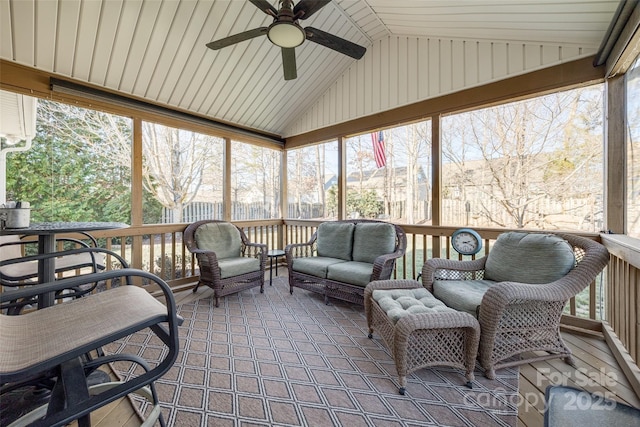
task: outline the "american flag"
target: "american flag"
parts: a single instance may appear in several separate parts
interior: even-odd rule
[[[378,131],[380,132],[375,132],[371,134],[372,141],[373,145],[374,156],[377,167],[380,168],[386,165],[385,145],[384,140],[384,135],[382,131]]]

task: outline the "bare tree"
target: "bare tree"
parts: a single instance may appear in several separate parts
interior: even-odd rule
[[[257,202],[261,203],[262,217],[267,218],[279,216],[278,204],[279,198],[279,191],[280,155],[278,151],[236,142],[232,146],[234,162],[233,174],[234,201],[251,202]]]
[[[202,182],[205,165],[220,164],[211,160],[221,139],[206,135],[150,123],[143,122],[143,187],[149,192],[165,207],[173,211],[174,222],[182,222],[182,208],[195,197]],[[131,169],[131,160],[132,132],[130,119],[94,110],[79,108],[67,104],[42,101],[38,107],[48,109],[52,117],[57,116],[64,117],[64,120],[56,120],[52,124],[59,136],[67,138],[70,144],[76,144],[92,150],[98,155],[108,158],[113,162],[115,174],[117,167]]]
[[[597,190],[591,185],[587,191],[582,175],[602,162],[601,98],[592,91],[577,90],[549,95],[531,100],[465,113],[447,118],[443,151],[449,172],[446,178],[464,203],[473,192],[475,213],[491,224],[503,227],[525,227],[529,225],[540,226],[544,216],[553,212],[538,212],[534,206],[541,199],[561,201],[569,195],[576,198]],[[596,186],[602,185],[592,173],[587,179]],[[504,216],[495,211],[499,206]]]
[[[313,147],[307,147],[290,151],[288,158],[288,191],[291,198],[289,202],[295,204],[296,211],[293,215],[300,218],[306,218],[304,204],[309,204],[318,200],[313,196],[319,187],[324,185],[324,181],[318,183],[318,168],[317,153]],[[324,197],[324,191],[321,191],[322,197]]]
[[[326,203],[325,189],[324,188],[326,180],[325,173],[325,144],[319,144],[315,146],[316,150],[316,155],[317,161],[315,162],[316,180],[316,186],[318,198],[319,203],[322,208],[321,217],[325,217],[326,215],[325,209]]]
[[[635,237],[640,237],[640,96],[640,66],[637,61],[627,74],[627,90],[629,95],[627,97],[627,174],[628,178],[627,185],[627,220],[626,233]]]
[[[365,172],[369,171],[373,169],[374,161],[373,149],[370,137],[370,134],[363,134],[350,139],[347,145],[353,154],[349,156],[349,163],[355,171],[354,173],[358,180],[358,191],[362,192],[364,188]]]
[[[45,117],[60,117],[60,120],[53,119],[48,124],[55,133],[61,138],[66,138],[69,144],[88,147],[99,155],[105,155],[111,159],[114,165],[131,168],[131,152],[132,138],[131,119],[90,109],[79,108],[68,104],[42,100],[39,103],[38,108],[46,111]]]
[[[421,175],[420,165],[423,161],[427,162],[431,158],[430,129],[427,122],[420,122],[406,126],[406,137],[403,144],[407,163],[406,184],[406,219],[407,223],[416,223],[416,211],[420,194],[420,181],[427,178]]]
[[[213,152],[215,138],[206,135],[147,122],[142,125],[143,135],[143,184],[146,190],[152,193],[162,205],[173,211],[173,222],[183,222],[183,208],[194,200],[203,181],[205,166],[212,163],[210,156]]]
[[[402,220],[407,223],[415,223],[424,219],[423,215],[419,215],[418,208],[420,201],[427,197],[427,178],[421,165],[430,163],[431,154],[431,144],[430,125],[429,121],[424,121],[390,129],[385,131],[387,147],[387,156],[386,181],[388,185],[388,191],[391,203],[402,201],[405,208],[402,212]],[[396,157],[400,159],[401,163],[394,162]],[[404,187],[404,191],[398,191],[399,187]]]

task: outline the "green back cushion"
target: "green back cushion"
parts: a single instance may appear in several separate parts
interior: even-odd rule
[[[353,246],[353,260],[362,262],[373,263],[378,256],[391,253],[395,250],[396,242],[396,235],[395,228],[392,224],[384,223],[357,223],[355,227]]]
[[[241,245],[242,243],[239,231],[233,224],[227,223],[206,223],[197,228],[195,235],[196,243],[199,249],[207,250],[215,252],[218,259],[237,257],[241,256]]]
[[[349,261],[351,260],[354,223],[330,222],[325,222],[319,225],[317,232],[317,250],[318,256],[325,257],[337,258]]]
[[[548,283],[559,279],[567,274],[575,266],[575,259],[573,250],[570,244],[558,236],[547,234],[516,232],[508,232],[500,235],[491,249],[487,258],[485,268],[485,278],[496,282],[507,281],[536,284]]]

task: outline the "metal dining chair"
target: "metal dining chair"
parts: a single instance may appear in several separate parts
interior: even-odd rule
[[[34,260],[24,261],[25,256],[36,254],[36,250],[30,253],[28,248],[38,246],[36,241],[24,239],[17,235],[1,235],[0,240],[0,262],[15,259],[22,259],[22,262],[12,263],[8,265],[0,265],[0,284],[10,286],[17,282],[27,283],[36,281],[38,275],[38,263]],[[105,269],[105,256],[100,254],[90,252],[69,254],[65,253],[71,244],[74,248],[81,248],[98,247],[96,239],[87,233],[80,233],[86,238],[80,239],[68,237],[60,237],[55,240],[66,247],[55,258],[55,273],[63,273],[88,267],[93,267],[93,273]]]
[[[128,268],[128,264],[121,256],[114,252],[103,248],[97,248],[95,238],[83,232],[93,243],[90,245],[81,240],[70,238],[60,238],[59,241],[70,243],[77,248],[64,250],[55,253],[25,256],[28,252],[25,248],[37,242],[25,241],[14,235],[0,236],[0,284],[3,288],[3,292],[10,294],[16,289],[38,284],[38,263],[44,259],[53,259],[57,275],[69,277],[75,275],[95,273],[105,269],[108,257],[120,268]],[[36,307],[38,301],[37,296],[29,299],[11,300],[0,305],[0,310],[7,310],[8,314],[17,315],[27,306]],[[57,292],[54,298],[58,300],[64,298],[75,298],[92,292],[99,283],[95,282],[71,289],[67,289]]]
[[[24,386],[49,381],[53,384],[48,402],[22,416],[11,425],[63,426],[77,419],[79,427],[89,427],[91,412],[131,393],[137,393],[151,401],[154,409],[146,418],[151,424],[158,420],[163,425],[158,397],[152,384],[171,368],[177,357],[179,349],[178,325],[182,320],[177,316],[175,301],[170,287],[161,279],[150,273],[133,269],[123,269],[73,277],[16,290],[12,297],[0,293],[0,304],[16,297],[28,299],[40,292],[56,292],[90,283],[122,278],[121,285],[81,298],[62,302],[46,308],[15,316],[0,315],[0,400],[8,393]],[[142,357],[123,353],[106,354],[90,359],[86,355],[107,344],[147,329],[153,332],[162,342],[167,349],[162,360],[152,368]],[[142,374],[121,381],[110,382],[89,386],[87,376],[101,366],[116,361],[125,361],[142,367]],[[132,284],[134,279],[157,285],[162,292],[165,303],[162,303],[143,288]]]

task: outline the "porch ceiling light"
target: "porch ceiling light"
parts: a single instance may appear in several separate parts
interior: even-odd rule
[[[274,22],[269,28],[267,34],[268,37],[271,42],[276,45],[283,48],[293,48],[302,44],[305,39],[305,32],[300,26],[292,22]]]

